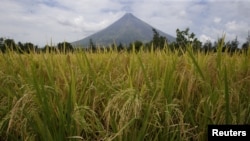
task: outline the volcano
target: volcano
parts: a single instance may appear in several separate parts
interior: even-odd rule
[[[97,45],[109,45],[114,43],[118,44],[129,45],[129,43],[131,43],[135,41],[140,41],[144,43],[150,42],[152,40],[153,36],[153,28],[162,36],[166,37],[169,43],[175,41],[175,37],[174,37],[159,30],[155,28],[131,14],[132,13],[126,13],[125,15],[115,22],[109,26],[104,29],[85,38],[74,42],[73,41],[72,45],[77,46],[81,46],[86,47],[90,44],[90,40]]]

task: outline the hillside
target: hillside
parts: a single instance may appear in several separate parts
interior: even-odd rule
[[[87,37],[72,43],[75,46],[86,46],[90,43],[89,42],[91,38],[93,42],[98,45],[106,45],[114,43],[114,42],[118,44],[121,43],[124,45],[128,45],[128,44],[137,40],[145,43],[151,41],[153,36],[152,28],[154,28],[150,25],[136,17],[132,14],[130,13],[126,13],[125,15],[115,22],[109,26],[102,30]],[[161,36],[164,36],[171,42],[175,40],[175,37],[174,37],[159,30],[155,28]]]

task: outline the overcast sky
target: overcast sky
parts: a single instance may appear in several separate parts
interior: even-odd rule
[[[0,37],[12,38],[17,42],[31,42],[37,45],[42,46],[52,41],[55,44],[62,41],[66,41],[70,42],[78,40],[88,36],[106,27],[120,18],[127,12],[134,14],[135,16],[156,28],[173,36],[177,36],[175,32],[177,28],[183,30],[188,27],[202,41],[210,40],[213,42],[223,35],[225,32],[227,40],[233,40],[237,35],[239,42],[245,42],[250,28],[250,0],[1,0],[0,7]]]

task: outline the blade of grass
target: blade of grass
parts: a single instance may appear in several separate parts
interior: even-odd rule
[[[226,120],[226,124],[230,124],[230,120],[229,122],[230,118],[230,107],[229,94],[228,79],[227,74],[227,70],[225,66],[224,73],[224,80],[225,94],[225,101],[226,115],[225,114]]]
[[[199,66],[199,65],[195,58],[193,53],[191,52],[189,48],[188,47],[187,51],[192,60],[192,61],[194,64],[197,71],[200,75],[205,82],[205,78],[201,69]]]

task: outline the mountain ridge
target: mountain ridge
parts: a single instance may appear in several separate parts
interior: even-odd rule
[[[153,37],[153,33],[152,28],[156,29],[158,33],[162,36],[166,37],[170,42],[175,41],[175,37],[174,37],[159,30],[155,28],[143,21],[136,17],[131,13],[126,13],[126,14],[116,21],[107,27],[87,37],[77,41],[73,42],[72,41],[72,45],[77,46],[82,46],[87,47],[91,39],[95,44],[100,45],[109,45],[114,43],[119,44],[127,45],[132,42],[137,41],[141,41],[144,43],[151,41]]]

